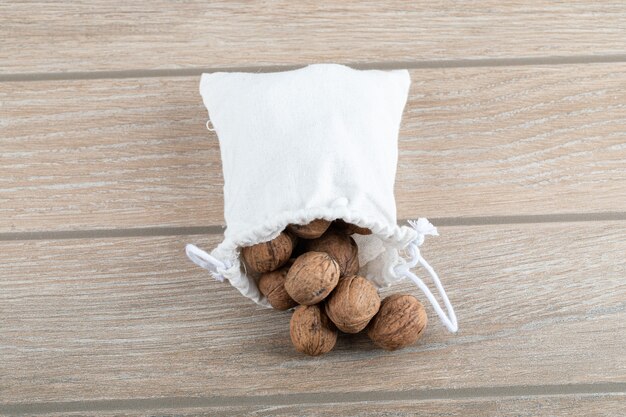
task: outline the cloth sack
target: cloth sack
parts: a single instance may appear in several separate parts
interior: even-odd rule
[[[193,245],[187,245],[186,251],[191,260],[210,271],[217,280],[227,280],[245,296],[264,306],[270,306],[257,287],[255,278],[247,274],[240,258],[240,248],[273,239],[289,224],[306,224],[316,219],[340,220],[371,229],[372,235],[353,235],[359,250],[360,274],[381,288],[404,278],[410,278],[422,289],[449,330],[457,331],[456,317],[438,277],[418,252],[425,235],[437,235],[437,230],[425,218],[410,222],[410,226],[397,226],[394,187],[398,155],[398,132],[410,84],[409,71],[357,70],[338,64],[315,64],[296,70],[272,73],[219,72],[201,74],[200,92],[212,124],[219,140],[224,180],[224,213],[226,224],[224,239],[210,254]],[[424,265],[433,278],[448,311],[446,315],[426,285],[409,270],[419,263]],[[410,255],[409,261],[404,259],[398,253],[403,250]]]

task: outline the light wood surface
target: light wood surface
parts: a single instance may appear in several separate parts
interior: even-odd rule
[[[396,191],[399,218],[588,213],[624,210],[626,198],[626,64],[579,65],[411,70],[413,82],[402,125]],[[0,96],[6,118],[0,137],[3,161],[0,171],[0,233],[47,230],[108,229],[157,226],[199,226],[223,224],[222,175],[217,137],[205,129],[206,113],[198,92],[198,77],[4,83]]]
[[[619,1],[496,2],[406,1],[199,1],[142,3],[114,0],[59,2],[22,1],[0,2],[0,415],[337,416],[484,416],[626,416],[626,87],[626,7]],[[184,244],[191,241],[211,250],[222,235],[222,175],[217,137],[205,130],[206,113],[198,92],[199,73],[209,70],[276,71],[316,62],[340,62],[363,68],[410,68],[413,83],[401,126],[396,194],[399,219],[427,216],[440,226],[441,237],[428,239],[422,252],[440,273],[460,319],[460,333],[447,335],[429,306],[430,325],[420,344],[391,354],[376,350],[365,336],[340,337],[336,350],[315,360],[298,355],[289,345],[288,314],[258,308],[226,284],[217,282],[184,257]],[[383,292],[408,291],[419,296],[417,289],[406,282]]]
[[[460,334],[448,335],[429,307],[430,327],[419,344],[391,354],[374,348],[365,336],[341,337],[333,353],[314,359],[298,354],[291,347],[288,330],[289,313],[263,309],[245,299],[229,285],[213,281],[208,274],[186,260],[183,249],[186,242],[194,242],[210,250],[220,236],[48,240],[1,242],[0,258],[5,272],[0,289],[0,315],[2,319],[0,376],[0,402],[59,401],[147,397],[281,395],[297,393],[391,391],[488,387],[495,383],[506,386],[624,382],[626,374],[626,326],[621,318],[626,310],[626,242],[623,222],[591,222],[536,225],[443,227],[441,237],[427,241],[423,253],[441,273],[460,320]],[[410,283],[386,289],[384,294],[401,291],[419,292]]]
[[[252,407],[226,407],[215,410],[206,410],[184,414],[186,416],[213,416],[216,411],[223,416],[285,417],[299,415],[314,417],[352,416],[365,417],[407,417],[418,416],[463,417],[497,415],[508,415],[542,417],[558,415],[576,415],[590,417],[613,417],[626,414],[626,395],[603,395],[601,396],[576,396],[528,398],[507,398],[497,399],[430,401],[364,402],[348,404],[328,404]],[[525,410],[522,415],[519,410]]]
[[[338,2],[330,0],[312,3],[284,1],[256,3],[245,1],[189,1],[175,6],[164,0],[147,4],[117,0],[113,1],[79,1],[56,3],[4,2],[0,7],[3,23],[0,28],[1,73],[27,73],[171,68],[251,66],[329,61],[349,63],[475,58],[623,54],[626,35],[625,11],[622,2],[572,1],[546,3],[484,1],[473,3],[448,1],[408,2],[399,0]]]
[[[106,401],[86,404],[50,404],[49,407],[55,410],[81,410],[46,413],[50,417],[62,416],[91,415],[100,417],[129,416],[169,416],[173,417],[218,416],[290,417],[305,415],[311,417],[331,417],[336,416],[377,417],[381,416],[394,417],[414,416],[467,417],[493,415],[512,415],[534,417],[549,417],[557,415],[578,415],[588,417],[613,417],[623,415],[626,411],[626,399],[624,394],[543,396],[531,398],[521,396],[500,398],[462,399],[407,401],[370,401],[365,398],[359,402],[325,403],[318,404],[306,403],[300,405],[214,406],[195,407],[180,403],[180,399],[160,401],[146,400],[123,404],[132,410],[124,411],[115,411],[121,404]],[[11,410],[27,411],[40,409],[35,407],[25,407],[15,406]],[[144,407],[144,404],[153,406]]]

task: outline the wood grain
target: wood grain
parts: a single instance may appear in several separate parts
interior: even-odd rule
[[[442,237],[427,240],[423,254],[440,273],[460,319],[460,333],[448,335],[428,307],[431,323],[419,345],[392,353],[376,350],[363,335],[340,337],[335,351],[316,360],[297,354],[290,345],[288,330],[289,314],[258,308],[226,284],[216,282],[184,257],[183,245],[190,240],[208,249],[217,243],[217,236],[15,241],[0,243],[0,358],[0,403],[160,397],[264,395],[303,393],[389,391],[556,384],[588,384],[626,381],[626,324],[622,318],[626,309],[626,222],[589,222],[579,223],[457,227],[441,228]],[[418,292],[410,284],[401,284],[386,291]]]
[[[0,49],[2,56],[0,71],[4,73],[26,73],[111,70],[249,66],[319,62],[366,63],[370,62],[448,59],[623,54],[626,35],[626,12],[622,2],[579,1],[544,3],[481,1],[478,5],[451,1],[409,2],[399,0],[302,3],[284,0],[268,2],[230,1],[191,1],[173,4],[164,0],[153,2],[149,5],[117,0],[113,1],[81,1],[49,3],[29,2],[3,2],[0,6]]]
[[[170,403],[162,407],[133,408],[129,410],[124,410],[125,403],[116,402],[98,403],[95,407],[104,407],[117,409],[112,411],[92,409],[93,404],[47,404],[48,409],[57,410],[62,407],[71,410],[83,407],[81,411],[45,412],[49,417],[62,416],[88,415],[101,417],[126,416],[167,416],[174,417],[213,416],[251,416],[260,417],[267,416],[278,417],[293,416],[324,417],[343,416],[374,417],[385,416],[392,417],[415,416],[429,416],[464,417],[494,415],[508,415],[540,417],[581,415],[588,417],[614,417],[626,413],[626,396],[622,394],[587,394],[575,395],[528,397],[524,396],[500,398],[477,398],[438,400],[406,401],[372,401],[312,404],[308,403],[290,405],[226,406],[188,407]],[[11,406],[9,411],[35,409],[39,412],[44,405]],[[129,406],[140,404],[141,400]]]
[[[413,82],[402,125],[396,191],[399,218],[553,214],[623,211],[626,193],[626,64],[598,64],[590,65],[411,70]],[[206,112],[197,93],[198,77],[183,77],[88,81],[2,83],[0,94],[4,114],[0,136],[0,232],[126,228],[160,226],[195,226],[223,224],[222,178],[218,139],[204,129]]]
[[[207,410],[188,413],[175,412],[174,415],[189,416],[229,416],[286,417],[290,416],[325,417],[356,416],[361,417],[404,417],[421,416],[460,417],[506,415],[542,417],[565,416],[579,415],[589,417],[599,416],[612,417],[623,415],[626,411],[626,395],[617,394],[615,395],[571,396],[528,398],[501,398],[431,401],[369,402],[346,404],[328,404],[252,407],[230,407],[217,410]]]

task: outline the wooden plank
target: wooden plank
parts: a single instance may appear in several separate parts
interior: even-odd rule
[[[371,62],[452,59],[623,54],[626,35],[626,13],[620,1],[600,2],[586,0],[552,4],[487,0],[471,4],[450,1],[412,2],[389,0],[382,2],[337,2],[329,0],[306,4],[284,0],[271,2],[227,1],[206,2],[199,0],[173,4],[164,0],[151,3],[150,7],[137,3],[117,0],[113,1],[78,1],[39,5],[28,2],[5,2],[0,5],[0,49],[2,56],[0,71],[4,73],[23,73],[203,67],[220,67],[325,62],[366,63]]]
[[[209,217],[221,223],[223,207],[221,165],[216,138],[210,136],[203,126],[206,115],[197,91],[197,80],[190,78],[109,80],[70,82],[2,84],[0,95],[4,114],[0,145],[0,231],[11,231],[187,225],[206,225]]]
[[[18,414],[16,411],[27,411],[20,414],[44,413],[50,417],[84,415],[86,411],[92,416],[107,417],[120,416],[148,416],[165,415],[173,417],[218,416],[231,416],[278,417],[304,415],[312,417],[355,416],[363,417],[384,415],[392,417],[413,416],[417,415],[426,416],[466,417],[492,415],[516,415],[542,417],[581,415],[588,417],[612,417],[626,414],[626,394],[596,394],[529,397],[525,396],[498,398],[475,398],[436,400],[392,401],[371,401],[365,399],[361,402],[321,403],[305,403],[289,405],[221,406],[189,407],[188,404],[198,400],[193,398],[187,399],[187,405],[177,407],[172,403],[185,402],[184,398],[177,401],[164,401],[163,407],[154,406],[138,408],[147,401],[139,400],[131,403],[115,401],[94,404],[90,403],[18,405],[7,407],[11,414]],[[124,408],[134,406],[130,411]],[[94,406],[103,408],[94,410]],[[109,412],[106,408],[115,410]],[[61,408],[64,412],[57,412]],[[70,411],[78,409],[82,411]]]
[[[341,404],[327,404],[251,407],[225,407],[219,410],[196,410],[189,413],[174,411],[173,416],[226,416],[285,417],[297,415],[312,417],[336,417],[345,416],[374,417],[383,416],[394,417],[415,416],[464,417],[494,415],[507,415],[545,417],[581,415],[589,417],[598,416],[612,417],[626,414],[626,395],[618,394],[614,395],[597,395],[546,397],[530,398],[526,397],[421,401],[368,402]]]
[[[623,211],[626,198],[626,64],[411,70],[413,83],[402,126],[396,192],[399,218],[547,214]],[[198,95],[198,77],[85,81],[3,83],[0,95],[4,114],[0,139],[0,232],[168,226],[196,226],[223,224],[222,175],[217,138],[205,130],[206,112]]]
[[[588,384],[622,382],[626,379],[626,325],[622,317],[626,309],[626,258],[625,222],[587,222],[579,223],[457,227],[441,227],[442,237],[429,239],[422,252],[440,272],[460,320],[460,333],[451,336],[443,329],[428,306],[431,323],[420,344],[391,354],[374,348],[364,335],[341,336],[333,353],[314,359],[297,354],[290,345],[288,326],[290,314],[258,308],[225,283],[216,282],[184,257],[183,243],[193,241],[208,249],[217,243],[218,236],[194,236],[99,239],[33,240],[0,243],[0,376],[0,403],[161,397],[279,395],[304,393],[394,391],[558,384]],[[418,291],[411,285],[404,282],[384,292]]]

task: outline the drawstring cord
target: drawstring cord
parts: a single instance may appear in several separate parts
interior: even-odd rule
[[[421,255],[419,247],[423,244],[426,235],[438,236],[437,229],[426,218],[421,218],[416,221],[409,219],[409,224],[414,228],[417,233],[417,237],[408,245],[406,249],[411,258],[404,264],[396,266],[394,269],[396,276],[409,278],[417,285],[427,298],[442,322],[450,332],[457,333],[458,327],[456,315],[443,286],[436,272]],[[233,266],[227,260],[221,261],[191,243],[186,246],[186,253],[190,260],[199,266],[209,271],[212,276],[218,281],[223,282],[225,278],[224,272]],[[423,281],[410,270],[415,268],[419,263],[430,275],[444,303],[447,313],[447,315],[443,310],[433,294]]]
[[[186,253],[190,260],[202,268],[207,269],[216,280],[223,282],[225,278],[223,274],[227,270],[233,266],[227,261],[221,261],[192,244],[187,244],[185,249]]]
[[[405,264],[396,266],[394,271],[398,277],[407,277],[415,283],[426,296],[442,322],[450,332],[455,333],[458,329],[458,325],[456,315],[443,286],[436,272],[421,255],[419,248],[424,241],[426,235],[438,236],[437,228],[424,218],[420,218],[416,221],[412,220],[408,221],[418,234],[414,241],[412,241],[406,249],[411,258]],[[419,264],[429,273],[443,301],[448,314],[445,313],[431,291],[422,280],[410,270]]]
[[[205,124],[205,125],[208,131],[214,132],[215,130],[210,119],[209,118]]]

